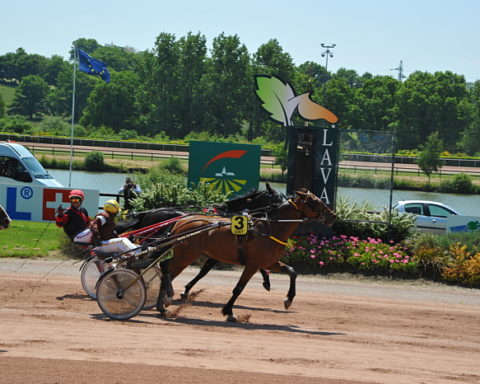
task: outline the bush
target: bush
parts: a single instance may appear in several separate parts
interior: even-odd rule
[[[142,194],[132,202],[136,211],[165,207],[173,207],[175,206],[184,208],[188,206],[205,207],[218,203],[223,202],[227,199],[227,196],[213,189],[207,183],[200,183],[195,187],[189,188],[185,185],[184,176],[181,174],[167,172],[161,164],[151,168],[147,174],[137,176],[137,182],[142,186]]]
[[[413,259],[417,264],[420,275],[426,278],[437,280],[440,278],[444,267],[448,264],[448,255],[445,251],[445,247],[441,245],[440,237],[435,235],[426,233],[411,238],[406,244],[411,244],[413,255]]]
[[[453,259],[450,265],[444,268],[442,275],[443,279],[447,281],[471,287],[480,287],[480,252],[475,253],[473,254],[467,251],[467,246],[455,243],[450,246],[449,250],[453,258]]]
[[[102,152],[92,151],[87,154],[84,161],[85,169],[91,171],[103,171],[105,168],[104,158]]]
[[[339,199],[337,203],[336,210],[337,218],[333,226],[334,232],[339,235],[355,236],[361,238],[380,238],[384,241],[394,240],[397,244],[409,236],[414,225],[414,219],[412,215],[406,214],[401,214],[393,210],[391,220],[391,227],[387,224],[389,220],[389,211],[385,208],[379,212],[375,212],[371,206],[365,202],[361,203],[353,202],[347,199]]]
[[[452,193],[465,194],[473,194],[479,192],[479,188],[474,185],[471,176],[466,174],[461,173],[456,175],[451,179],[447,180],[441,182],[439,189],[440,192]]]
[[[183,169],[181,162],[178,158],[174,158],[172,157],[165,161],[161,164],[161,168],[168,172],[176,174],[180,174],[183,175],[187,172]]]
[[[25,117],[21,116],[12,116],[8,117],[0,118],[0,131],[7,132],[18,133],[20,134],[25,133],[29,133],[33,130],[33,125],[27,121]]]

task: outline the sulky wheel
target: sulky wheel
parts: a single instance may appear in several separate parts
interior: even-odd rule
[[[146,291],[146,300],[143,309],[151,309],[156,306],[157,301],[160,290],[161,278],[162,274],[160,268],[155,266],[147,270],[143,275],[143,280],[145,285]]]
[[[138,314],[145,304],[146,296],[146,289],[142,278],[138,278],[138,274],[131,270],[125,269],[116,269],[104,274],[101,278],[98,284],[96,293],[98,305],[104,314],[109,317],[116,320],[126,320]]]
[[[81,270],[81,283],[84,290],[92,299],[96,299],[96,286],[97,282],[100,277],[108,268],[108,264],[103,261],[97,257],[93,257],[86,262],[83,266]]]

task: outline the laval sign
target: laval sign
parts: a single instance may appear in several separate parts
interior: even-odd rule
[[[339,134],[335,124],[339,119],[330,111],[312,100],[309,92],[297,96],[291,85],[274,76],[256,76],[257,87],[256,94],[262,102],[262,106],[270,115],[271,119],[283,125],[287,129],[288,159],[287,193],[291,194],[294,190],[304,187],[316,194],[328,205],[334,209],[335,203],[339,140]],[[293,115],[296,110],[302,119],[308,121],[320,121],[317,126],[301,126],[293,124]]]

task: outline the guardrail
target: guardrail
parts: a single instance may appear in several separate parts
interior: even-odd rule
[[[99,147],[98,151],[103,153],[104,157],[117,158],[124,158],[132,160],[135,158],[140,158],[151,161],[168,158],[173,158],[173,157],[185,160],[188,160],[189,156],[187,147],[187,152],[181,152],[169,150],[161,152],[160,150],[142,151],[137,150],[133,151],[128,151],[128,149],[111,148]],[[70,156],[71,149],[67,146],[59,147],[58,146],[54,147],[49,144],[45,145],[39,144],[37,145],[33,144],[23,144],[33,153],[47,153],[53,155],[66,155]],[[78,154],[86,154],[92,151],[91,150],[82,148],[74,147],[72,151],[73,155]],[[261,164],[274,166],[276,160],[263,157],[261,159]]]

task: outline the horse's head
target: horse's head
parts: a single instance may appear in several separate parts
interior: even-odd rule
[[[217,207],[219,211],[227,213],[237,213],[246,210],[257,210],[268,211],[284,202],[284,197],[274,189],[273,190],[267,182],[265,190],[254,190],[244,195],[225,202]]]
[[[11,220],[7,213],[0,204],[0,230],[5,229],[7,229],[11,221]]]
[[[305,189],[295,191],[296,196],[292,201],[295,208],[303,213],[306,218],[314,219],[330,227],[333,224],[336,217],[335,213],[317,196],[311,192]]]

